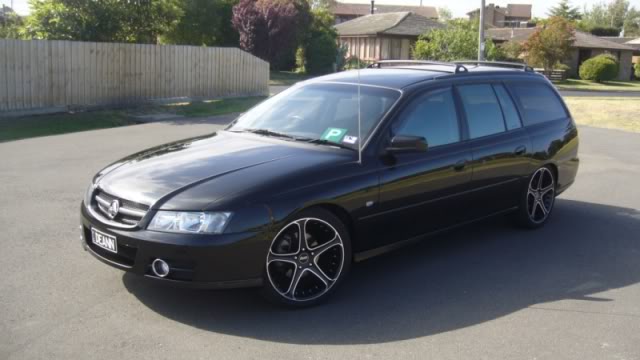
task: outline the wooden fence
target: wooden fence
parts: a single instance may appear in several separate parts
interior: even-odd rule
[[[34,40],[0,40],[0,113],[35,109],[81,107],[104,105],[137,103],[152,99],[162,99],[183,97],[196,98],[209,98],[240,95],[268,95],[269,63],[236,48],[217,48],[205,47],[83,42]]]
[[[544,69],[540,68],[533,69],[538,73],[542,74],[550,80],[553,81],[559,81],[566,80],[568,77],[568,72],[564,70],[557,70],[545,71]]]

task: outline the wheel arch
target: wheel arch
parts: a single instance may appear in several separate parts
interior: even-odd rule
[[[318,204],[315,204],[305,209],[320,208],[324,209],[330,212],[336,216],[342,221],[346,228],[349,234],[350,239],[352,244],[352,248],[354,248],[354,243],[356,242],[355,225],[352,217],[346,209],[339,205],[331,203],[322,203]]]
[[[549,167],[552,172],[556,183],[556,187],[558,186],[559,180],[559,176],[558,165],[553,162],[549,162],[541,166],[544,166]]]

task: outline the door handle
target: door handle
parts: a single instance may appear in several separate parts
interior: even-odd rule
[[[525,154],[526,150],[526,147],[524,146],[520,146],[516,148],[514,152],[515,155],[521,155]]]
[[[465,167],[467,162],[464,160],[459,160],[453,167],[453,169],[456,171],[462,171]]]

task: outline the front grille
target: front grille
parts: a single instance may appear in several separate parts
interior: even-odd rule
[[[93,195],[94,201],[92,205],[101,215],[113,222],[121,224],[128,227],[136,226],[144,216],[148,210],[150,206],[115,197],[99,189],[96,189]],[[117,215],[112,219],[109,213],[109,208],[114,200],[118,200],[120,207]]]

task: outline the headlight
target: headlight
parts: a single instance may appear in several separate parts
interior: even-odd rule
[[[158,211],[153,218],[147,228],[149,230],[170,232],[183,233],[198,233],[219,234],[223,232],[231,216],[231,212],[185,212],[163,211]]]

